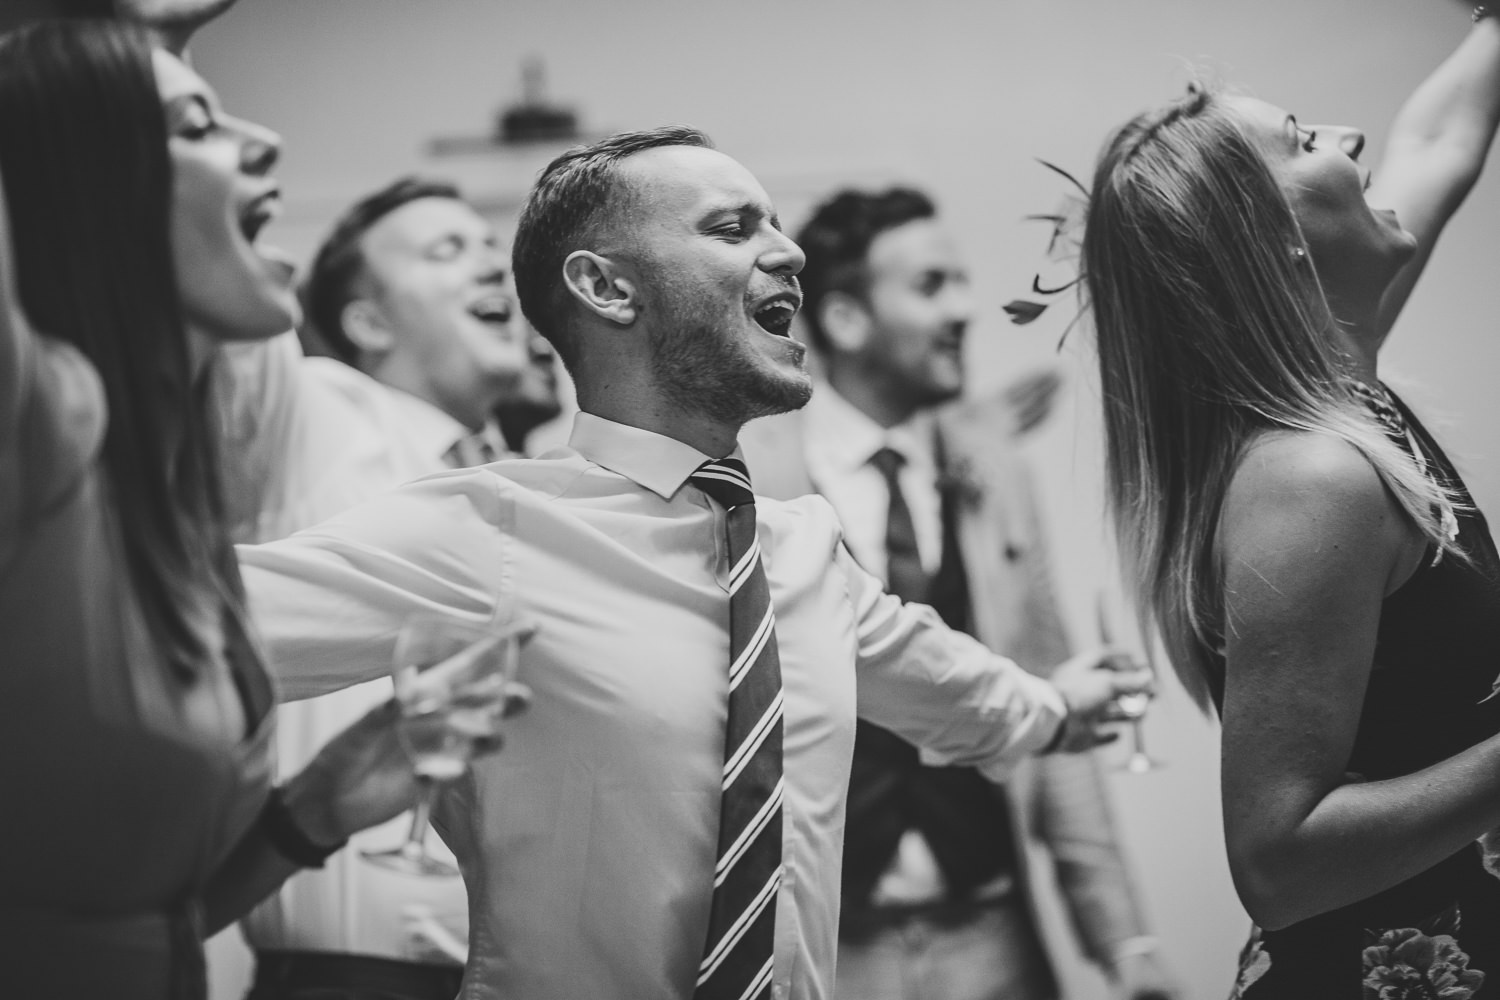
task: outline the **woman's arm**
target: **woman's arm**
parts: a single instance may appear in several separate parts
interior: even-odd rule
[[[1394,280],[1382,299],[1378,330],[1382,341],[1388,334],[1422,272],[1441,231],[1469,193],[1481,171],[1500,120],[1500,17],[1490,16],[1478,21],[1458,48],[1412,93],[1392,123],[1383,160],[1375,172],[1367,200],[1374,206],[1394,209],[1403,227],[1418,238],[1418,253]]]
[[[352,833],[399,815],[415,802],[416,786],[411,765],[394,736],[396,713],[394,701],[376,707],[328,744],[309,765],[281,788],[290,821],[313,844],[329,848],[344,843]],[[268,838],[262,817],[245,835],[211,879],[203,895],[208,933],[213,933],[242,916],[298,869],[298,865],[279,852]]]
[[[0,183],[0,558],[8,548],[6,539],[19,519],[23,499],[21,459],[22,450],[21,417],[27,404],[32,366],[32,352],[35,348],[33,335],[21,309],[15,282],[14,252],[2,183]]]
[[[392,701],[376,707],[328,743],[302,771],[283,785],[281,791],[290,823],[312,844],[328,848],[343,844],[352,834],[396,817],[415,804],[418,788],[411,762],[396,738],[397,705]],[[212,934],[242,916],[295,872],[299,866],[279,851],[267,835],[263,817],[241,839],[210,880],[203,895],[207,933]],[[461,738],[474,740],[477,755],[493,752],[501,746],[501,720],[524,710],[529,700],[529,689],[513,681],[495,695],[495,711],[486,717],[465,713]],[[478,721],[487,722],[487,730],[477,734],[472,727]]]
[[[1425,554],[1425,542],[1360,453],[1342,441],[1316,434],[1268,435],[1247,454],[1226,497],[1220,540],[1226,607],[1227,668],[1223,720],[1223,809],[1231,870],[1242,901],[1259,926],[1274,929],[1370,896],[1429,868],[1500,823],[1500,736],[1410,776],[1355,784],[1346,774],[1372,666],[1382,600],[1413,571]]]

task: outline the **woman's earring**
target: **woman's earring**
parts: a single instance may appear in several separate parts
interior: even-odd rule
[[[1291,254],[1294,264],[1301,264],[1305,262],[1307,258],[1307,252],[1302,246],[1292,247]]]

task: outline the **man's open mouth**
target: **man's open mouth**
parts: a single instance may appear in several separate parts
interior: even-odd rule
[[[468,312],[482,322],[499,325],[508,325],[511,321],[513,314],[513,304],[508,296],[499,294],[484,297],[468,306]]]
[[[757,324],[770,333],[779,337],[789,337],[790,326],[797,311],[797,305],[791,299],[779,298],[765,303],[754,312],[753,317]]]

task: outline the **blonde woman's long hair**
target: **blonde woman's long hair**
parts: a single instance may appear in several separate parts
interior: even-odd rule
[[[1109,503],[1127,586],[1145,625],[1156,624],[1183,685],[1204,708],[1223,694],[1224,576],[1215,554],[1222,500],[1246,448],[1259,435],[1274,428],[1322,433],[1344,439],[1364,455],[1416,525],[1439,547],[1447,548],[1440,518],[1454,503],[1445,486],[1431,481],[1382,431],[1355,396],[1333,345],[1334,317],[1318,282],[1293,212],[1267,164],[1231,110],[1209,88],[1194,85],[1185,97],[1130,121],[1107,141],[1094,177],[1082,254],[1085,289],[1094,320],[1103,400]]]

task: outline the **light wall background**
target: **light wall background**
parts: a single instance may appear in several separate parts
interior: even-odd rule
[[[1042,156],[1086,179],[1105,132],[1132,114],[1179,91],[1195,66],[1292,110],[1305,122],[1344,122],[1366,128],[1376,169],[1386,124],[1404,96],[1463,37],[1469,7],[1449,0],[765,0],[754,4],[693,0],[245,0],[194,42],[194,60],[232,112],[278,129],[286,143],[281,175],[289,200],[280,241],[306,254],[335,210],[400,173],[415,170],[457,177],[497,219],[508,217],[545,154],[431,158],[429,139],[485,133],[502,105],[520,97],[520,61],[532,54],[545,58],[553,100],[576,106],[590,132],[685,121],[703,128],[761,178],[794,228],[815,198],[843,182],[914,182],[933,192],[970,256],[982,312],[970,338],[973,391],[993,390],[1026,368],[1060,366],[1069,380],[1058,414],[1028,445],[1043,477],[1072,623],[1080,641],[1094,638],[1096,593],[1102,569],[1095,400],[1085,326],[1057,347],[1073,308],[1060,303],[1031,326],[1010,326],[999,306],[1024,292],[1041,260],[1047,230],[1021,217],[1057,206],[1065,186],[1033,161]],[[1185,1000],[1224,997],[1248,922],[1237,905],[1221,854],[1215,729],[1169,684],[1149,722],[1148,738],[1168,767],[1145,777],[1116,775],[1111,790],[1166,954],[1185,984]],[[1494,317],[1500,309],[1500,183],[1487,176],[1444,238],[1387,351],[1385,372],[1427,415],[1436,416],[1481,505],[1500,509],[1500,342]],[[217,945],[216,996],[234,996],[243,960],[228,938]],[[1085,978],[1075,1000],[1095,1000],[1100,988]]]

